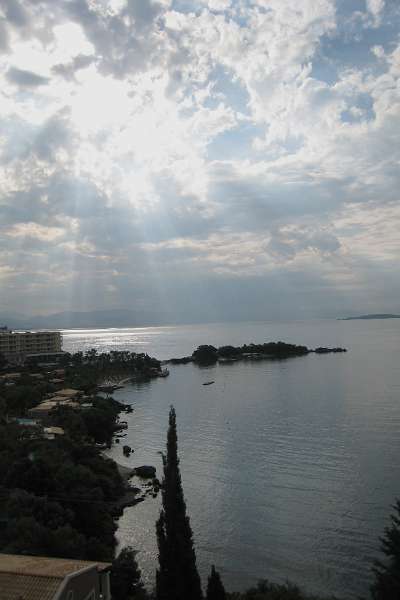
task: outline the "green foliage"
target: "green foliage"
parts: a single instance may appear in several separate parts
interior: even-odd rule
[[[125,600],[144,599],[148,597],[143,585],[141,578],[141,573],[136,560],[136,552],[129,546],[122,549],[117,558],[113,559],[110,580],[111,588],[111,592],[113,600]]]
[[[122,406],[110,398],[105,399],[100,397],[92,399],[93,408],[77,411],[70,407],[66,406],[60,406],[54,412],[54,422],[65,430],[68,436],[75,440],[85,440],[93,441],[100,444],[110,444],[116,429],[116,421]]]
[[[55,425],[61,427],[69,438],[77,442],[81,440],[85,440],[88,438],[88,434],[84,419],[81,411],[77,411],[70,407],[61,405],[52,411],[52,419]]]
[[[161,370],[161,366],[160,361],[143,353],[135,353],[127,351],[112,351],[108,353],[97,353],[96,349],[92,349],[84,353],[80,352],[73,354],[66,354],[63,358],[63,364],[66,369],[66,384],[72,387],[76,387],[88,393],[94,392],[98,383],[108,379],[127,377],[136,377],[144,379],[149,378]]]
[[[83,418],[88,435],[97,443],[110,443],[115,430],[116,420],[121,408],[120,404],[112,399],[97,398],[93,400],[93,408],[82,413]]]
[[[381,550],[387,558],[386,562],[376,561],[373,571],[376,579],[371,587],[371,595],[374,600],[398,600],[400,597],[400,500],[396,500],[394,507],[394,512],[391,516],[391,525],[385,528],[384,536],[381,539]]]
[[[230,345],[226,345],[218,348],[218,354],[220,357],[227,358],[232,358],[236,357],[240,355],[241,351],[240,347],[235,347]]]
[[[60,406],[52,412],[52,424],[63,427],[66,435],[51,441],[27,435],[28,430],[8,420],[9,416],[21,416],[42,401],[47,393],[57,391],[58,387],[48,382],[44,371],[41,377],[34,377],[28,369],[21,368],[21,375],[13,385],[0,384],[0,551],[17,552],[99,560],[111,560],[114,554],[116,525],[115,520],[116,502],[125,492],[125,486],[114,462],[102,456],[92,442],[109,444],[112,439],[121,405],[110,398],[94,397],[92,407],[81,410]],[[66,370],[65,386],[75,387],[87,391],[95,391],[100,381],[124,376],[150,377],[158,374],[160,362],[146,355],[127,352],[118,352],[99,354],[93,350],[83,354],[65,355],[62,360]]]
[[[156,526],[159,555],[159,568],[156,574],[156,600],[200,600],[202,596],[200,579],[197,569],[195,552],[189,518],[186,514],[186,506],[183,493],[177,448],[176,414],[172,406],[169,415],[169,426],[167,438],[167,456],[163,457],[164,467],[164,476],[162,490],[162,509]]]
[[[277,358],[284,358],[292,356],[299,356],[307,354],[309,351],[307,347],[278,341],[279,342],[270,342],[262,344],[245,344],[240,347],[240,353],[258,353]]]
[[[86,546],[87,542],[84,536],[80,534],[69,525],[52,528],[47,527],[39,523],[32,517],[26,517],[12,521],[8,526],[4,535],[7,539],[2,547],[2,552],[16,554],[25,554],[54,556],[62,558],[89,558],[84,550]],[[103,553],[95,553],[100,557]]]
[[[192,353],[193,360],[197,363],[201,365],[206,365],[213,364],[217,362],[218,356],[217,350],[214,346],[210,345],[201,345]]]
[[[290,583],[282,584],[276,584],[272,583],[267,580],[260,580],[256,586],[242,593],[236,593],[227,594],[227,598],[230,600],[317,600],[316,596],[310,596],[303,593],[297,586]]]
[[[230,345],[219,347],[217,350],[214,346],[208,345],[201,345],[193,352],[192,357],[195,363],[202,365],[207,365],[214,364],[220,358],[239,358],[254,355],[260,355],[266,358],[276,358],[281,359],[296,356],[301,356],[309,353],[308,347],[280,342],[281,341],[261,344],[246,344],[236,347]]]
[[[225,590],[223,585],[218,570],[217,572],[213,564],[211,568],[211,573],[208,579],[207,591],[206,600],[226,600],[226,595]]]
[[[1,532],[0,551],[66,556],[83,559],[110,560],[114,554],[116,525],[113,517],[114,503],[124,492],[124,484],[114,462],[101,456],[96,448],[68,438],[56,440],[23,440],[14,435],[18,426],[0,426],[0,484],[2,491],[1,513],[8,524]]]
[[[26,379],[21,386],[21,383],[20,383],[11,387],[4,387],[2,390],[2,396],[5,402],[5,408],[8,415],[13,416],[21,416],[25,414],[28,409],[34,407],[42,401],[44,394],[43,386],[36,384],[27,384]]]

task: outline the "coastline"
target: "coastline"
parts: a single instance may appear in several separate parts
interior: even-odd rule
[[[119,473],[126,483],[134,474],[135,470],[136,469],[122,465],[113,459],[112,459],[115,463],[119,472]]]
[[[121,497],[113,503],[113,512],[117,520],[120,516],[121,517],[125,508],[132,507],[145,500],[145,496],[144,491],[140,488],[129,484],[128,481],[134,474],[134,469],[123,465],[112,459],[115,464],[119,473],[124,481],[125,491]]]

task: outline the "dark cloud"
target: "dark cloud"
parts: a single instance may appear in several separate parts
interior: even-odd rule
[[[1,153],[1,160],[6,164],[16,160],[24,161],[31,157],[41,161],[54,162],[56,158],[56,154],[59,149],[71,150],[73,135],[69,121],[69,113],[67,109],[63,109],[49,118],[40,126],[35,126],[21,118],[16,117],[5,119],[0,122],[0,131],[4,136],[6,140]]]
[[[342,206],[346,199],[342,192],[346,185],[346,181],[324,180],[317,187],[311,179],[307,182],[307,175],[304,182],[283,183],[249,175],[236,175],[233,171],[230,178],[226,170],[223,176],[215,178],[210,190],[210,195],[217,205],[217,212],[216,219],[222,224],[238,231],[254,231],[276,228],[287,222],[293,222],[309,217],[320,218],[331,214]]]
[[[162,5],[160,3],[150,0],[127,0],[126,8],[123,12],[123,14],[127,14],[133,17],[136,26],[148,28],[152,25],[157,17],[162,13],[163,9]]]
[[[10,67],[6,74],[8,81],[20,87],[33,88],[46,85],[50,82],[50,79],[37,74],[31,71],[15,68],[17,67]]]
[[[39,159],[49,161],[55,160],[55,154],[60,147],[66,150],[71,150],[71,144],[73,136],[70,126],[68,110],[63,110],[49,118],[39,130],[33,144],[33,152],[37,155]]]
[[[0,19],[0,51],[4,52],[9,50],[9,36],[7,26],[5,19]]]
[[[68,63],[55,65],[52,70],[56,74],[61,76],[68,80],[72,80],[77,72],[82,69],[86,68],[92,64],[97,61],[96,57],[89,55],[80,54],[75,56],[73,60]]]
[[[82,26],[89,41],[94,45],[99,61],[99,68],[103,73],[113,74],[116,78],[121,78],[130,73],[143,70],[157,58],[161,59],[163,55],[160,43],[158,19],[164,9],[161,4],[147,0],[131,0],[120,14],[101,14],[89,6],[87,0],[74,0],[70,2],[64,2],[63,6],[67,15]]]
[[[29,21],[29,17],[27,12],[20,0],[0,0],[0,7],[3,9],[7,22],[16,27],[24,27],[28,25]]]

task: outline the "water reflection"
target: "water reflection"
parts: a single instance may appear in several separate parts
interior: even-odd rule
[[[202,370],[192,365],[172,367],[170,378],[149,383],[141,382],[117,392],[116,398],[134,404],[135,412],[127,416],[130,423],[127,441],[136,451],[131,459],[123,458],[121,447],[115,446],[110,453],[123,464],[155,464],[161,473],[159,451],[164,449],[169,404],[173,403],[177,409],[179,444],[184,488],[194,531],[200,569],[204,577],[212,562],[218,566],[230,589],[243,589],[262,576],[278,581],[291,579],[315,593],[334,593],[341,597],[367,593],[371,562],[378,549],[378,542],[394,499],[399,493],[400,405],[398,401],[400,386],[398,363],[400,323],[320,322],[317,328],[299,324],[244,326],[170,329],[158,337],[153,331],[145,333],[138,343],[136,333],[105,332],[72,338],[76,348],[97,339],[98,347],[111,336],[118,348],[130,347],[142,351],[145,344],[150,354],[163,357],[187,354],[196,345],[204,342],[225,343],[278,340],[315,345],[342,345],[351,349],[347,355],[309,356],[283,361],[226,364]],[[156,554],[154,525],[158,512],[158,501],[149,500],[126,512],[120,521],[120,539],[140,550],[139,559],[146,576],[152,581]],[[212,386],[201,385],[208,380],[216,380]]]

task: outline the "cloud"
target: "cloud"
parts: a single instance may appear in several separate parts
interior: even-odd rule
[[[26,237],[43,241],[53,241],[63,235],[63,230],[60,228],[50,227],[46,227],[37,223],[30,222],[26,223],[22,223],[16,224],[10,229],[5,233],[12,238],[17,238]]]
[[[375,26],[379,26],[379,25],[381,21],[382,12],[384,11],[385,5],[385,0],[366,0],[367,9],[373,17]]]
[[[42,123],[35,125],[24,119],[15,116],[11,116],[0,121],[0,135],[3,135],[4,142],[1,147],[0,154],[3,165],[14,164],[17,168],[22,165],[15,162],[30,159],[55,163],[60,151],[66,153],[72,150],[73,132],[70,127],[68,110],[64,109],[51,116]]]
[[[6,75],[6,77],[9,82],[21,87],[34,88],[47,85],[50,81],[50,79],[28,70],[19,69],[15,67],[10,67]]]
[[[372,289],[377,278],[383,287],[399,274],[394,257],[399,250],[393,225],[398,218],[400,106],[400,47],[394,31],[399,17],[388,3],[370,0],[361,11],[359,2],[337,3],[332,0],[244,0],[238,3],[221,0],[181,3],[162,1],[39,0],[34,3],[1,1],[0,42],[9,54],[0,63],[3,93],[0,97],[0,191],[2,303],[29,296],[32,306],[44,311],[43,295],[49,309],[97,307],[103,300],[119,307],[149,302],[162,315],[182,314],[184,319],[219,317],[232,296],[250,290],[253,300],[247,311],[262,317],[267,289],[271,293],[268,309],[276,314],[318,314],[369,296],[392,311],[397,301],[393,285],[390,299]],[[51,288],[57,277],[61,283],[56,291]]]
[[[58,64],[54,65],[52,69],[53,73],[61,76],[68,80],[73,79],[76,73],[82,69],[89,67],[96,59],[94,56],[82,54],[77,54],[70,63]]]
[[[297,254],[306,251],[310,251],[317,252],[323,255],[328,255],[339,250],[341,244],[337,237],[331,232],[322,230],[314,230],[307,228],[299,228],[287,227],[282,229],[270,239],[267,245],[267,250],[273,255],[279,258],[290,259],[294,258]]]
[[[7,21],[14,26],[19,28],[24,27],[29,23],[29,19],[28,14],[23,4],[18,0],[1,0],[0,4],[0,8],[4,11],[4,16]]]
[[[88,40],[92,43],[99,60],[99,68],[102,72],[121,78],[130,73],[144,70],[152,65],[156,59],[162,59],[164,47],[163,33],[157,18],[165,11],[165,5],[160,2],[153,2],[149,0],[129,0],[120,12],[110,12],[101,10],[100,6],[93,3],[89,4],[86,0],[74,0],[68,3],[63,3],[66,14],[83,28]]]

